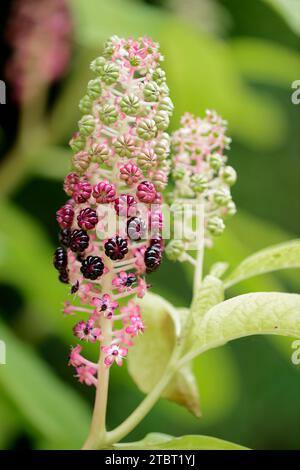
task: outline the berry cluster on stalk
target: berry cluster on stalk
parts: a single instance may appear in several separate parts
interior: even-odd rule
[[[143,297],[148,287],[144,274],[154,272],[161,264],[163,248],[162,231],[163,224],[161,191],[165,188],[168,179],[170,142],[166,131],[173,108],[161,63],[163,59],[158,44],[147,38],[125,40],[114,36],[105,44],[103,56],[96,58],[90,65],[95,77],[88,83],[87,92],[79,103],[83,116],[79,122],[79,131],[71,138],[70,145],[74,152],[72,160],[72,172],[65,177],[64,189],[69,198],[66,204],[57,211],[57,221],[60,227],[60,247],[55,251],[54,262],[61,281],[70,284],[71,293],[78,298],[78,302],[66,302],[64,312],[68,315],[86,315],[74,326],[74,335],[82,341],[99,343],[106,366],[114,364],[121,365],[135,336],[145,330],[139,306],[134,300],[134,296]],[[70,364],[76,368],[77,376],[82,383],[97,385],[97,366],[82,355],[82,345],[77,345],[70,353]],[[103,326],[109,321],[111,326],[109,335],[103,333]]]
[[[221,235],[225,228],[224,219],[235,214],[236,208],[231,196],[231,187],[236,181],[236,172],[232,167],[227,165],[227,157],[224,152],[229,148],[231,140],[226,134],[227,123],[213,111],[207,110],[204,119],[199,118],[187,113],[181,118],[181,127],[173,133],[171,140],[173,165],[172,174],[175,186],[173,192],[168,195],[173,206],[174,217],[180,217],[183,209],[201,203],[204,208],[204,215],[203,220],[205,245],[211,247],[213,237]],[[182,261],[186,260],[186,252],[193,246],[194,238],[193,232],[187,230],[182,238],[171,240],[166,249],[166,254],[170,259]]]

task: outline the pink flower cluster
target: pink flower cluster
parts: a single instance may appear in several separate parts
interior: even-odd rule
[[[13,87],[15,98],[19,101],[28,101],[39,91],[42,86],[60,78],[63,74],[70,59],[71,47],[72,22],[67,0],[15,0],[6,32],[7,41],[12,49],[12,55],[8,63],[6,74]]]
[[[147,38],[125,40],[114,36],[105,45],[103,55],[92,62],[91,68],[96,77],[88,83],[87,92],[79,104],[84,117],[79,122],[79,130],[73,137],[70,144],[74,152],[72,161],[73,169],[65,178],[64,189],[69,198],[66,204],[57,211],[57,221],[60,227],[60,246],[54,254],[54,266],[59,272],[59,280],[71,284],[71,292],[80,301],[73,304],[66,302],[64,312],[68,315],[82,314],[88,316],[74,326],[74,335],[81,341],[99,344],[104,363],[108,367],[115,363],[121,365],[135,336],[144,331],[140,308],[134,301],[134,296],[141,298],[146,294],[148,285],[144,275],[157,270],[161,263],[163,248],[162,232],[163,222],[161,207],[162,198],[161,191],[167,184],[169,169],[169,137],[165,132],[173,109],[165,76],[160,64],[163,59],[160,53],[158,44]],[[78,379],[88,385],[97,384],[97,365],[86,360],[81,353],[81,347],[76,346],[71,353],[70,364],[76,368]],[[128,297],[129,301],[124,303],[123,299]]]

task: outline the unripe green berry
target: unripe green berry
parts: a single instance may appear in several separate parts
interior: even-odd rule
[[[160,68],[159,67],[155,69],[152,76],[153,79],[158,85],[162,85],[166,80],[166,75],[164,71]]]
[[[156,82],[150,82],[146,84],[144,88],[144,97],[145,101],[154,102],[159,101],[160,91],[159,87]]]
[[[90,67],[92,71],[98,75],[101,75],[103,71],[103,68],[106,62],[105,58],[101,56],[91,62]]]
[[[182,167],[175,167],[172,173],[173,179],[178,181],[184,179],[184,178],[186,174],[186,170]]]
[[[193,174],[190,181],[191,185],[191,187],[195,193],[201,193],[205,191],[208,187],[208,180],[206,176],[199,174]]]
[[[116,122],[118,115],[117,110],[114,106],[109,104],[106,104],[100,108],[99,113],[100,120],[106,125],[109,125],[115,122]]]
[[[129,60],[131,66],[135,67],[139,66],[141,61],[139,57],[135,55],[133,56],[131,56]]]
[[[213,216],[208,222],[208,223],[207,227],[210,233],[214,236],[218,236],[222,234],[225,228],[225,225],[223,221],[220,217],[216,216]]]
[[[91,158],[89,153],[86,151],[80,151],[73,156],[72,160],[72,164],[74,168],[77,172],[82,173],[87,170],[87,169],[89,166]]]
[[[225,210],[225,216],[234,216],[236,214],[237,210],[235,203],[232,201],[231,201],[226,205]]]
[[[84,149],[86,144],[86,140],[85,136],[78,134],[70,140],[69,144],[72,149],[74,152],[78,152]]]
[[[168,97],[164,97],[159,101],[158,108],[159,112],[161,110],[165,111],[170,115],[168,116],[172,116],[174,108],[174,106],[170,98]]]
[[[213,196],[215,203],[220,206],[226,206],[231,200],[231,196],[230,192],[226,189],[220,189],[216,191],[215,192]]]
[[[146,141],[151,139],[154,138],[157,132],[157,128],[154,120],[152,119],[145,119],[141,120],[137,127],[137,131],[138,135],[141,139],[146,140]]]
[[[146,149],[140,151],[137,157],[137,161],[140,168],[144,170],[148,170],[152,168],[156,163],[157,161],[157,157],[155,153],[152,149]]]
[[[104,144],[97,143],[93,144],[89,152],[91,157],[91,161],[95,163],[101,164],[106,162],[110,157],[111,155],[109,147]]]
[[[117,81],[119,77],[119,69],[117,65],[113,63],[106,63],[103,68],[101,75],[102,80],[108,85],[111,85]]]
[[[237,179],[237,174],[234,168],[230,166],[226,166],[223,170],[221,176],[225,183],[231,186],[234,185]]]
[[[93,79],[95,80],[90,80],[87,87],[87,93],[90,98],[94,100],[100,97],[102,92],[102,90],[101,83],[99,79]]]
[[[220,154],[217,153],[209,155],[208,160],[208,162],[212,170],[213,169],[215,171],[219,171],[221,167],[223,164],[223,158]]]
[[[167,158],[170,152],[170,147],[169,140],[163,138],[155,145],[154,149],[159,161],[163,160]]]
[[[95,128],[95,121],[93,115],[86,115],[82,117],[82,118],[79,122],[79,129],[80,135],[87,137],[90,135],[91,135]]]
[[[169,97],[170,92],[169,88],[166,83],[162,83],[162,85],[160,87],[160,96],[163,97]]]
[[[154,118],[156,125],[159,130],[165,130],[168,128],[169,124],[169,116],[167,112],[165,111],[159,111],[155,116]]]
[[[184,253],[185,249],[183,241],[179,240],[172,240],[167,246],[165,250],[167,256],[171,261],[175,261],[179,260]]]
[[[117,140],[113,143],[116,153],[121,157],[126,157],[130,158],[135,149],[135,144],[134,140],[130,137],[126,136],[121,136],[117,138]]]
[[[80,111],[84,114],[88,114],[90,113],[92,108],[92,103],[93,105],[91,98],[87,95],[86,95],[80,100],[79,105],[79,107]]]
[[[120,104],[121,109],[125,114],[130,116],[134,116],[138,113],[140,105],[139,102],[139,98],[136,96],[132,94],[125,96],[121,99]]]

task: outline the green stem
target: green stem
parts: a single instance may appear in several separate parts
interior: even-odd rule
[[[199,236],[199,241],[197,249],[197,253],[196,266],[194,276],[194,287],[193,291],[195,296],[202,282],[203,270],[204,252],[205,230],[205,219],[204,204],[201,199],[201,196],[198,196],[197,215],[197,219],[199,223],[199,231],[198,238]]]
[[[89,435],[83,447],[83,450],[92,449],[96,449],[106,442],[106,414],[108,397],[109,377],[109,367],[106,366],[104,362],[105,355],[102,351],[100,354],[98,366],[98,384],[96,394],[93,416]],[[102,329],[103,340],[102,344],[106,346],[110,344],[112,332],[112,321],[104,318],[100,324]]]

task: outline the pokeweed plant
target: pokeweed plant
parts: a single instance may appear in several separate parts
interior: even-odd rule
[[[205,250],[213,247],[213,238],[223,232],[226,218],[237,212],[229,190],[236,180],[235,170],[227,164],[226,152],[231,142],[226,135],[226,122],[213,111],[207,111],[204,120],[186,113],[181,120],[181,128],[169,136],[166,132],[173,109],[158,44],[147,38],[125,40],[114,36],[106,42],[102,56],[95,59],[90,66],[95,76],[88,84],[87,91],[79,104],[83,116],[79,122],[79,130],[69,142],[73,150],[72,171],[65,178],[64,189],[69,199],[56,215],[60,230],[60,245],[54,254],[54,265],[62,282],[70,285],[71,302],[65,302],[64,313],[79,317],[72,331],[80,343],[71,349],[69,363],[80,382],[96,388],[94,411],[89,435],[83,449],[118,448],[226,448],[236,449],[240,446],[204,436],[187,436],[180,438],[152,433],[142,441],[130,444],[118,443],[140,423],[161,396],[178,402],[200,417],[199,397],[191,364],[196,356],[236,338],[256,334],[276,334],[300,337],[300,295],[284,293],[252,293],[224,300],[226,289],[246,278],[278,269],[299,267],[300,241],[296,240],[264,250],[245,260],[225,278],[227,263],[216,263],[207,275],[202,275]],[[194,268],[193,296],[190,307],[177,309],[166,300],[147,291],[149,287],[147,276],[158,269],[162,261],[165,242],[169,235],[164,228],[172,226],[171,239],[166,246],[166,254],[171,260],[191,263]],[[119,367],[128,358],[128,371],[138,386],[147,396],[123,423],[113,430],[107,431],[106,424],[110,368],[114,363]],[[99,360],[96,364],[85,356],[82,345],[89,342],[95,344],[99,352]],[[162,191],[166,188],[170,169],[174,183],[174,190],[168,194],[169,210],[163,210]]]

